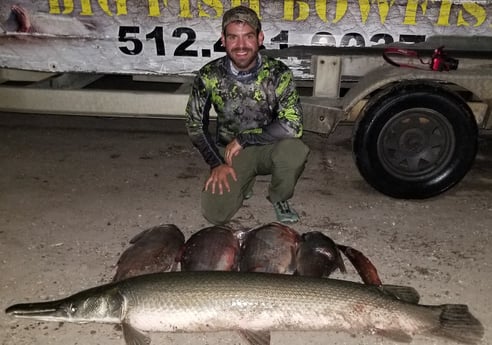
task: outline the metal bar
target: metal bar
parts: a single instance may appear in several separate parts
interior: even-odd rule
[[[87,90],[45,89],[14,87],[0,87],[0,111],[48,114],[84,115],[103,116],[144,117],[179,117],[184,116],[184,112],[188,98],[187,94],[127,91],[117,90]]]

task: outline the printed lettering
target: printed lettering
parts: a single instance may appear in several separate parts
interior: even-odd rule
[[[159,0],[148,0],[149,10],[149,16],[152,17],[156,17],[160,16]]]
[[[320,19],[324,22],[328,22],[327,14],[328,10],[328,1],[324,0],[315,0],[315,10],[318,17]],[[348,7],[348,0],[336,0],[335,14],[335,18],[333,19],[333,23],[336,23],[342,19],[345,15],[347,11]],[[365,1],[367,0],[360,0]]]
[[[222,41],[220,37],[216,42],[213,47],[213,51],[216,52],[224,52],[226,51],[224,46],[222,45]]]
[[[98,0],[99,5],[100,7],[108,16],[112,16],[113,15],[110,9],[109,8],[108,0]],[[90,0],[86,0],[89,2],[90,2]]]
[[[388,1],[386,0],[378,0],[377,3],[381,23],[384,24],[388,15],[390,9],[394,4],[393,0]],[[372,7],[371,4],[374,1],[366,0],[358,0],[361,17],[361,23],[365,24],[368,18]]]
[[[284,15],[283,19],[289,21],[301,21],[306,20],[309,15],[309,4],[304,1],[290,0],[284,0]],[[293,18],[296,16],[295,15],[296,3],[298,6],[298,14],[297,18]]]
[[[374,43],[375,44],[389,44],[394,42],[394,40],[392,36],[388,34],[380,33],[382,34],[376,34],[370,38],[370,42]]]
[[[467,13],[475,18],[477,22],[472,26],[477,27],[483,25],[487,17],[487,14],[485,8],[479,4],[470,2],[468,3],[463,3],[463,8]],[[458,13],[457,26],[470,26],[469,22],[465,20],[463,14],[463,10],[460,9]]]
[[[82,15],[86,15],[88,16],[93,15],[92,7],[91,2],[90,0],[81,0],[81,10],[80,14]]]
[[[216,18],[221,17],[223,13],[223,6],[221,1],[217,0],[203,0],[198,2],[199,17],[211,17],[211,15],[209,14],[204,6],[205,5],[209,7],[215,11],[215,15],[212,17]]]
[[[140,54],[143,48],[142,42],[138,39],[134,37],[127,37],[127,34],[136,34],[140,31],[139,27],[131,26],[121,26],[119,29],[119,42],[130,42],[134,45],[132,49],[127,46],[120,46],[119,48],[124,54],[131,55],[135,55]]]
[[[345,15],[347,11],[348,7],[348,0],[339,0],[341,1],[337,1],[336,8],[336,13],[333,23],[336,23],[340,21]]]
[[[190,28],[181,27],[174,30],[172,37],[181,37],[183,34],[187,36],[186,40],[179,45],[174,52],[174,56],[191,56],[195,57],[199,55],[197,50],[189,50],[185,49],[193,44],[196,40],[196,34],[194,30]]]
[[[73,0],[63,0],[63,12],[61,12],[61,10],[59,0],[49,0],[49,9],[50,7],[49,13],[54,14],[60,14],[60,13],[64,14],[68,14],[72,13],[74,9],[74,5]]]
[[[315,10],[319,18],[324,22],[328,22],[327,15],[327,1],[323,0],[316,0],[315,5]]]
[[[361,22],[365,24],[368,18],[371,8],[371,4],[369,0],[359,0],[359,7],[361,15]]]
[[[438,19],[436,24],[439,26],[449,26],[449,20],[451,12],[452,2],[453,1],[447,0],[442,0],[439,13]]]
[[[340,45],[342,47],[348,47],[352,46],[359,47],[363,47],[365,46],[365,42],[364,38],[361,34],[357,33],[349,33],[345,35],[342,38]]]
[[[271,42],[274,43],[279,43],[279,48],[282,49],[286,48],[288,47],[289,33],[287,30],[282,30],[279,34],[271,38]]]
[[[260,19],[262,19],[260,11],[260,0],[251,0],[247,1],[243,0],[232,0],[231,3],[231,7],[236,7],[242,5],[248,6],[250,8],[256,12]],[[249,5],[246,4],[250,3],[249,4]]]
[[[125,15],[129,14],[127,12],[126,0],[118,0],[116,1],[117,11],[117,15]],[[166,2],[167,4],[167,0],[163,0]]]
[[[420,0],[408,0],[406,8],[405,15],[403,23],[407,25],[416,25],[417,23],[417,14],[419,6],[422,10],[422,12],[425,16],[426,13],[427,7],[427,0],[425,0],[420,4],[419,5]]]
[[[63,0],[63,12],[61,9],[59,0],[49,0],[49,14],[72,14],[74,10],[74,0]],[[85,16],[94,16],[91,0],[80,0],[80,6],[81,8],[80,15]],[[110,10],[108,0],[98,0],[99,6],[104,13],[109,16],[113,16],[113,14]],[[116,2],[117,14],[126,14],[126,0],[117,0]]]
[[[335,47],[337,45],[335,37],[330,33],[328,32],[318,32],[312,37],[311,42],[312,45],[329,46]]]
[[[158,56],[162,56],[165,55],[165,48],[163,34],[163,27],[159,26],[156,26],[154,30],[146,35],[146,39],[149,40],[155,40],[156,46],[156,51]]]
[[[408,0],[404,2],[398,2],[394,0],[332,0],[283,0],[283,13],[275,13],[275,17],[261,18],[266,20],[294,22],[307,21],[314,13],[318,20],[324,23],[332,22],[334,24],[340,23],[349,13],[357,22],[352,24],[374,25],[368,22],[372,11],[378,11],[379,21],[382,24],[392,25],[396,23],[405,25],[414,26],[423,18],[428,22],[433,20],[437,26],[446,27],[453,26],[471,26],[476,27],[487,25],[488,11],[492,6],[485,5],[480,1],[432,0],[434,5],[429,8],[429,0]],[[244,5],[254,10],[261,17],[261,11],[274,15],[266,11],[271,9],[271,1],[249,0],[139,0],[147,4],[148,17],[163,17],[163,8],[167,8],[172,4],[172,8],[178,10],[178,18],[221,18],[226,8]],[[90,16],[99,15],[94,10],[98,9],[108,16],[123,16],[128,15],[128,7],[135,4],[137,0],[47,0],[50,14]],[[357,9],[361,17],[354,18]],[[329,13],[333,13],[333,18],[329,18]],[[80,11],[74,14],[75,9]],[[386,22],[391,19],[390,23]]]
[[[179,1],[180,7],[180,12],[179,17],[184,18],[192,18],[190,0],[181,0]]]

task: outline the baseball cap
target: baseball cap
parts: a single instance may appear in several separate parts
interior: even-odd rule
[[[223,17],[222,26],[222,30],[223,32],[229,23],[238,21],[247,23],[257,32],[261,32],[261,23],[255,11],[245,6],[239,6],[230,9],[224,13]]]

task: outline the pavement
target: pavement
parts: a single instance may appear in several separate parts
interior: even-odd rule
[[[3,309],[15,303],[56,299],[111,280],[119,256],[135,234],[158,224],[169,223],[177,225],[187,237],[209,224],[200,215],[200,192],[207,173],[207,167],[186,136],[183,121],[38,116],[34,115],[0,114],[0,278],[0,299]],[[375,263],[383,283],[413,286],[418,290],[423,304],[464,303],[485,327],[485,335],[482,344],[492,344],[492,302],[490,288],[492,281],[492,257],[490,233],[492,226],[492,139],[484,136],[480,142],[480,151],[474,166],[461,183],[442,195],[426,200],[399,200],[390,198],[375,191],[360,176],[351,157],[351,126],[342,126],[329,138],[307,133],[304,139],[311,149],[310,157],[291,204],[299,213],[302,221],[292,227],[300,232],[316,230],[323,232],[337,242],[354,247],[367,255]],[[121,330],[113,325],[54,323],[15,319],[0,312],[0,345],[52,344],[115,345],[124,343]],[[273,332],[272,345],[305,345],[385,345],[395,343],[378,335],[340,332]],[[249,228],[273,221],[276,215],[266,198],[269,177],[257,179],[252,199],[247,200],[231,224],[235,227]],[[240,336],[233,332],[186,334],[151,333],[153,344],[247,344]],[[414,345],[440,345],[457,343],[440,338],[415,336]],[[348,271],[346,275],[336,272],[334,278],[361,281],[355,270],[346,260]]]

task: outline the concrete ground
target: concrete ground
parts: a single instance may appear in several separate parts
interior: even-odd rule
[[[207,170],[199,154],[191,145],[184,131],[182,122],[46,117],[0,114],[0,300],[3,309],[14,303],[55,299],[109,281],[115,272],[115,264],[131,238],[143,230],[162,223],[175,223],[188,237],[194,232],[208,225],[200,214],[199,196]],[[320,230],[337,242],[354,247],[365,253],[376,265],[384,283],[410,285],[419,290],[423,304],[465,303],[485,327],[485,335],[482,344],[492,344],[492,256],[490,235],[492,226],[492,139],[483,137],[475,166],[458,186],[438,197],[419,201],[395,200],[373,190],[359,175],[351,156],[351,127],[340,127],[329,139],[307,133],[305,139],[312,151],[292,204],[301,214],[303,220],[293,227],[300,232]],[[14,319],[0,312],[0,345],[60,344],[109,345],[124,343],[120,329],[111,325],[54,323]],[[272,344],[302,344],[361,345],[390,344],[394,342],[374,335],[325,332],[273,333]],[[275,220],[273,211],[265,197],[269,179],[263,176],[256,183],[253,196],[238,213],[233,226],[252,227]],[[222,332],[211,334],[150,334],[154,344],[247,344],[234,332]],[[432,337],[416,336],[413,343],[417,345],[455,344],[450,341]],[[348,274],[334,273],[335,278],[361,281],[347,260]]]

